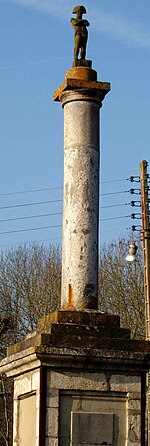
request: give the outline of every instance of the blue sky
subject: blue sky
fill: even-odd
[[[61,244],[63,165],[63,112],[59,103],[53,103],[53,93],[64,80],[65,71],[71,68],[73,60],[73,32],[70,22],[73,7],[77,4],[73,1],[53,0],[0,0],[1,13],[0,40],[1,53],[0,64],[0,214],[0,250],[24,242],[39,241]],[[134,185],[125,180],[132,175],[139,175],[139,164],[142,159],[149,161],[150,147],[150,91],[149,87],[150,69],[150,29],[149,25],[150,3],[146,0],[142,3],[138,0],[115,1],[85,0],[84,5],[87,10],[87,18],[90,22],[87,58],[93,60],[93,67],[98,73],[98,81],[111,81],[111,91],[105,99],[101,112],[101,219],[100,240],[102,245],[122,235],[128,235],[128,229],[135,223],[128,216],[135,210],[126,204],[133,200],[140,200],[138,195],[132,196],[127,191]],[[135,224],[141,224],[138,219]],[[140,185],[135,183],[137,189]]]

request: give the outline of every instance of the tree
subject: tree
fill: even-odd
[[[46,249],[43,245],[33,244],[29,246],[25,245],[15,249],[10,249],[4,253],[0,253],[0,347],[0,358],[6,354],[6,347],[11,344],[22,339],[26,333],[35,329],[39,318],[59,308],[60,304],[60,289],[61,267],[61,261],[60,248],[51,246]],[[11,430],[12,418],[11,414],[12,404],[12,381],[6,377],[1,375],[0,378],[0,446],[8,446],[11,442]]]
[[[12,424],[12,379],[5,377],[5,375],[0,375],[0,445],[3,446],[9,446],[9,439],[11,438]],[[0,355],[3,356],[5,349],[6,339],[8,334],[12,327],[11,324],[10,318],[8,317],[1,316],[0,319]]]
[[[137,338],[143,338],[145,335],[145,309],[144,286],[143,263],[143,256],[142,245],[139,243],[138,252],[138,261],[130,264],[126,262],[126,256],[128,253],[129,244],[132,242],[122,237],[119,241],[115,241],[108,244],[108,246],[103,246],[101,250],[99,270],[99,304],[100,310],[114,314],[116,314],[120,316],[122,327],[126,327],[131,329],[132,337]]]
[[[12,430],[12,398],[13,380],[9,378],[8,378],[4,375],[0,375],[0,446],[8,446],[11,444]]]
[[[0,255],[0,315],[9,315],[12,321],[11,340],[12,343],[22,339],[23,336],[28,332],[36,329],[37,321],[43,316],[59,308],[60,304],[60,289],[61,267],[61,261],[60,248],[51,246],[51,245],[47,248],[42,245],[34,244],[29,246],[25,245],[15,249],[10,249]],[[7,332],[8,342],[10,342],[10,337]]]

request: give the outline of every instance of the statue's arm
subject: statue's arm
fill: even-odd
[[[71,18],[70,22],[71,22],[73,26],[89,26],[90,24],[87,20],[79,19],[77,19]]]
[[[84,20],[84,25],[86,26],[90,26],[90,23],[86,20]]]

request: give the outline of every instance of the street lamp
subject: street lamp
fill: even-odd
[[[138,247],[135,243],[134,241],[133,243],[129,245],[129,252],[127,256],[126,257],[126,261],[129,262],[133,263],[133,262],[137,261],[137,253]]]

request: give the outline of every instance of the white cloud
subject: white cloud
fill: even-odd
[[[126,19],[118,14],[110,14],[102,12],[103,11],[99,12],[99,8],[88,7],[89,18],[92,15],[92,25],[95,30],[101,33],[106,33],[110,35],[110,38],[120,39],[125,42],[139,46],[148,47],[150,46],[150,31],[145,26],[140,23],[135,22],[130,19]],[[74,6],[74,0],[70,0],[69,9],[67,4],[62,0],[8,0],[10,1],[24,7],[29,7],[32,9],[38,10],[56,17],[60,19],[66,19],[70,18],[70,13]]]
[[[67,10],[68,12],[68,5],[65,5],[64,7],[64,1],[62,0],[55,0],[57,1],[49,0],[8,0],[10,1],[24,7],[29,7],[32,9],[39,10],[49,14],[57,16],[61,18],[65,17],[66,13]]]
[[[100,14],[95,17],[94,24],[94,28],[98,31],[104,32],[109,34],[112,37],[126,41],[127,43],[145,47],[149,47],[150,45],[150,33],[149,29],[147,29],[140,23],[133,22],[132,20],[127,20],[118,15],[115,14],[109,15]]]

